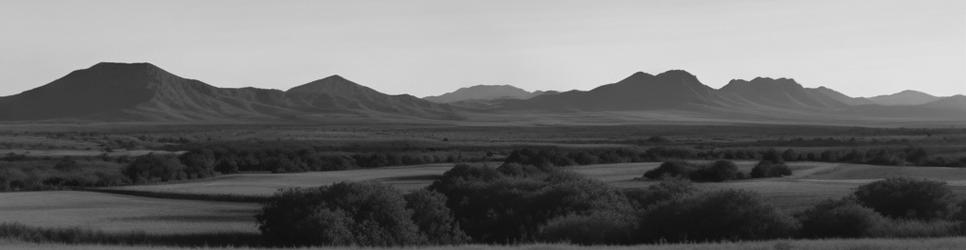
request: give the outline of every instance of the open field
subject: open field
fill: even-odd
[[[344,181],[377,181],[391,185],[402,190],[413,190],[428,186],[435,178],[451,168],[454,164],[445,163],[443,164],[433,164],[338,171],[314,172],[283,174],[237,174],[221,176],[210,179],[171,184],[149,185],[118,187],[113,189],[159,192],[202,194],[224,194],[258,196],[270,196],[281,188],[302,187],[316,187]],[[489,163],[489,165],[494,166],[499,163]]]
[[[67,227],[78,227],[119,233],[139,231],[150,234],[230,233],[258,233],[253,216],[258,208],[257,204],[160,199],[90,192],[64,191],[0,193],[0,222],[17,222],[31,226],[60,228]]]
[[[956,250],[966,248],[966,238],[958,237],[954,238],[906,239],[840,239],[818,240],[779,240],[755,242],[733,242],[690,244],[646,245],[624,246],[581,246],[561,244],[548,244],[509,246],[497,246],[475,245],[430,247],[365,248],[353,247],[299,248],[303,249],[336,250],[369,250],[392,249],[397,250],[418,249],[441,250],[457,249],[476,250],[580,250],[588,249],[625,250],[637,249],[646,250],[784,250],[788,249],[805,250],[853,250],[862,249],[907,250],[929,249],[942,250]],[[91,250],[99,249],[112,250],[141,249],[172,250],[189,248],[136,246],[70,245],[21,243],[11,242],[0,242],[0,248],[31,249],[41,250],[45,249],[58,250],[64,249]],[[265,248],[231,248],[235,249],[267,249]],[[194,249],[224,249],[222,248],[190,248]]]

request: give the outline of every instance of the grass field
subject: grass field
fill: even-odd
[[[412,190],[422,188],[429,185],[438,176],[453,167],[453,164],[431,164],[397,167],[391,167],[337,171],[296,173],[286,174],[239,174],[229,175],[198,181],[170,184],[119,187],[115,189],[161,192],[205,194],[222,194],[268,196],[273,195],[279,188],[298,187],[317,187],[343,181],[377,181],[391,185],[402,190]],[[488,163],[493,166],[499,163]]]
[[[696,183],[697,188],[704,190],[714,190],[731,188],[748,190],[757,192],[783,209],[798,210],[805,208],[825,199],[836,199],[849,195],[857,186],[882,178],[896,176],[909,176],[945,180],[959,193],[966,195],[966,169],[933,167],[903,167],[837,163],[809,162],[790,162],[789,165],[794,171],[792,176],[781,178],[746,180],[721,183]],[[171,184],[120,187],[115,189],[169,193],[214,194],[269,196],[280,188],[291,187],[313,187],[330,184],[341,181],[377,181],[389,184],[403,190],[411,190],[426,187],[438,176],[451,168],[453,164],[428,164],[409,166],[339,171],[283,174],[240,174],[223,176],[211,179]],[[573,171],[608,183],[621,188],[644,188],[658,182],[634,180],[645,172],[660,166],[659,162],[605,164],[569,167]],[[750,161],[735,162],[741,171],[748,173],[757,162]],[[493,167],[499,163],[487,163]]]
[[[63,228],[68,227],[76,227],[122,233],[136,231],[152,234],[228,233],[258,233],[253,216],[260,205],[254,204],[160,199],[90,192],[63,191],[0,193],[0,222],[18,222],[29,226]]]
[[[819,240],[781,240],[754,242],[733,242],[690,244],[648,245],[626,246],[582,246],[558,244],[508,246],[493,246],[477,245],[433,247],[419,248],[414,247],[402,248],[369,248],[347,247],[309,248],[302,249],[346,250],[367,250],[392,249],[396,250],[417,249],[444,250],[456,249],[477,250],[571,250],[597,249],[612,250],[629,250],[633,249],[650,250],[793,250],[870,250],[874,249],[891,250],[915,250],[922,249],[951,250],[966,249],[966,238],[958,238],[902,239],[841,239]],[[0,248],[23,249],[45,249],[58,250],[67,249],[90,250],[100,249],[113,250],[140,249],[172,250],[185,248],[156,247],[140,246],[133,247],[119,246],[83,245],[34,244],[11,242],[0,242]],[[221,249],[219,248],[191,248],[195,249]],[[253,248],[236,248],[240,249],[255,249]]]

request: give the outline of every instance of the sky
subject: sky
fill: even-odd
[[[914,89],[941,96],[966,94],[966,0],[919,0],[751,1],[745,0],[609,1],[523,0],[511,1],[429,0],[343,1],[193,1],[64,0],[60,1],[0,0],[0,96],[11,95],[46,84],[74,70],[90,67],[98,62],[150,62],[182,77],[197,79],[219,87],[257,87],[283,90],[335,74],[389,94],[435,95],[478,84],[510,84],[529,90],[585,90],[617,81],[639,70],[654,74],[680,68],[697,76],[705,84],[718,89],[732,79],[751,79],[758,76],[794,78],[806,87],[826,86],[852,96],[872,96]]]

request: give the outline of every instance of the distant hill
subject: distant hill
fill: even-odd
[[[791,109],[802,109],[815,110],[838,109],[843,108],[848,105],[832,97],[825,93],[805,88],[794,80],[786,78],[775,79],[759,77],[750,81],[742,80],[733,80],[719,90],[721,94],[738,102],[755,106],[776,107]]]
[[[113,121],[147,121],[154,122],[177,121],[224,121],[255,120],[261,121],[288,120],[317,115],[326,112],[343,114],[366,115],[372,112],[439,119],[450,119],[458,116],[446,106],[430,103],[411,96],[389,96],[355,84],[339,77],[330,77],[287,92],[253,88],[218,88],[196,80],[182,78],[149,63],[100,63],[87,69],[75,71],[47,85],[12,96],[0,98],[0,120],[11,121],[32,120],[69,119]]]
[[[467,101],[486,101],[502,99],[527,99],[546,93],[541,91],[531,92],[527,91],[511,85],[478,85],[474,86],[462,88],[455,91],[436,96],[431,96],[425,97],[422,99],[438,103],[451,103]]]
[[[724,101],[715,94],[715,90],[699,82],[696,77],[683,70],[674,70],[655,75],[639,72],[635,73],[616,83],[601,86],[588,91],[573,91],[537,96],[527,100],[509,101],[504,105],[505,108],[516,109],[580,110],[589,111],[612,110],[643,110],[666,109],[686,109],[698,106],[712,105]]]
[[[938,97],[925,93],[912,90],[906,90],[901,92],[889,95],[883,95],[867,98],[872,102],[879,105],[896,106],[902,106],[921,105],[939,100],[942,97]]]
[[[923,104],[920,106],[932,109],[936,109],[955,110],[962,111],[966,112],[966,96],[962,95],[957,95],[955,96],[940,98],[940,99],[929,103]]]

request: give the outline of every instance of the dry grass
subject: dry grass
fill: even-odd
[[[484,250],[567,250],[601,249],[612,250],[629,250],[633,249],[650,250],[787,250],[793,249],[798,250],[848,250],[863,249],[906,250],[930,249],[943,250],[966,249],[966,238],[902,239],[846,239],[824,240],[782,240],[755,242],[737,242],[690,244],[649,245],[627,246],[580,246],[560,244],[505,246],[472,245],[462,246],[418,248],[414,247],[400,248],[370,248],[348,247],[306,248],[305,249],[344,250],[414,249],[446,250],[453,249]],[[69,249],[87,250],[102,249],[110,250],[133,249],[155,249],[159,250],[172,249],[188,249],[182,248],[135,246],[71,245],[19,243],[14,242],[0,243],[0,248],[25,249],[50,249],[54,250]],[[223,249],[221,248],[192,248],[196,249]],[[239,249],[263,249],[261,248],[235,248]]]
[[[160,199],[90,192],[64,191],[41,192],[0,193],[0,222],[17,222],[28,226],[58,228],[75,227],[121,233],[140,231],[151,234],[229,233],[258,233],[253,216],[258,208],[257,204]]]

